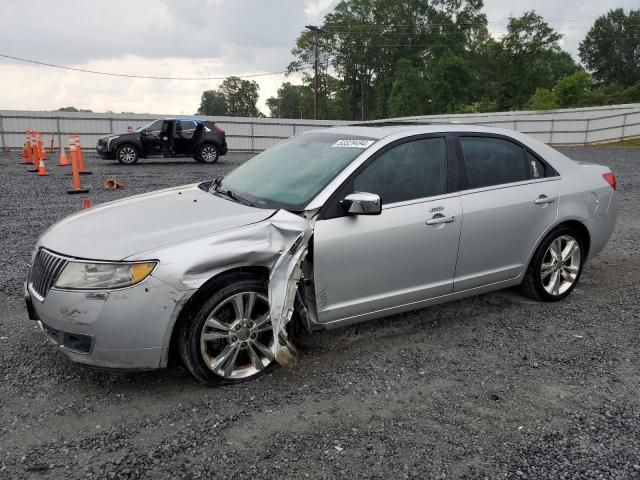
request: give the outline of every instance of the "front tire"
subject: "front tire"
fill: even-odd
[[[549,234],[539,246],[531,261],[521,287],[523,294],[533,299],[548,302],[554,302],[562,300],[570,294],[577,284],[581,276],[585,254],[583,238],[572,229],[568,227],[560,227]]]
[[[215,145],[211,144],[205,144],[200,146],[197,153],[196,158],[199,162],[207,164],[212,164],[218,162],[220,154],[218,149]]]
[[[116,158],[121,164],[126,165],[131,165],[136,164],[139,158],[139,154],[136,148],[131,145],[126,144],[118,147],[116,151]]]
[[[230,279],[225,285],[217,284],[210,289],[211,295],[199,305],[197,312],[191,322],[183,326],[179,339],[179,352],[184,364],[197,380],[210,385],[234,384],[253,379],[274,368],[276,364],[272,351],[273,337],[271,321],[269,313],[268,288],[266,281],[247,274],[239,274]]]

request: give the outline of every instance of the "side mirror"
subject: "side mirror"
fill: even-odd
[[[365,192],[354,192],[341,201],[341,204],[345,210],[350,215],[380,215],[382,203],[379,195]]]
[[[148,135],[148,130],[146,129],[142,129],[144,130],[140,130],[142,131],[140,132],[142,136],[144,136]]]

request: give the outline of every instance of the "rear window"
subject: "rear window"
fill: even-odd
[[[509,141],[497,138],[475,137],[460,137],[463,154],[463,158],[467,179],[467,188],[472,189],[527,180],[528,175],[523,148]]]

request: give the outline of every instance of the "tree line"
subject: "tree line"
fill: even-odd
[[[275,96],[266,100],[271,116],[278,118],[314,118],[314,76],[308,69],[319,56],[318,98],[318,119],[361,120],[416,115],[486,112],[527,109],[537,110],[640,102],[640,10],[611,9],[595,20],[579,47],[580,64],[559,46],[562,35],[533,10],[509,19],[505,34],[498,40],[490,35],[482,0],[342,0],[325,18],[318,32],[304,31],[297,38],[288,72],[302,72],[302,84],[283,83]],[[231,77],[225,80],[220,88],[203,92],[198,113],[208,115],[260,116],[257,106],[259,88],[257,82]]]

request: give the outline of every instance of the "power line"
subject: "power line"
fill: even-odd
[[[126,74],[98,71],[54,64],[18,57],[0,53],[0,57],[32,64],[54,68],[74,71],[84,73],[117,77],[130,78],[161,80],[196,81],[224,80],[229,76],[235,76],[239,78],[250,78],[274,75],[289,73],[288,69],[284,71],[244,75],[230,75],[223,77],[180,77],[141,75]],[[300,70],[306,70],[311,67],[306,66]]]

